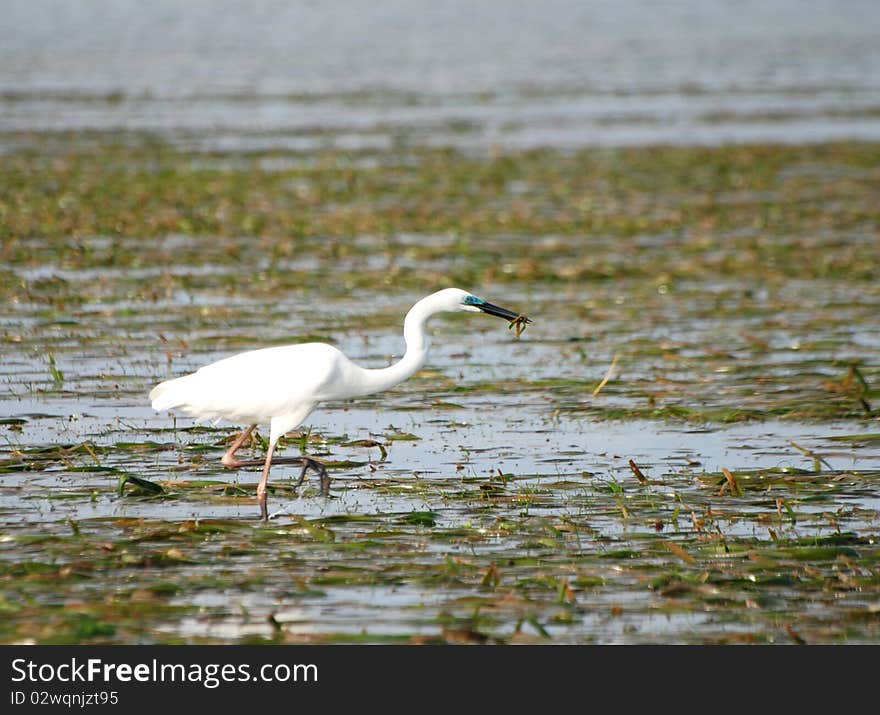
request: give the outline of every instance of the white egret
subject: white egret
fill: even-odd
[[[368,369],[356,365],[335,347],[324,343],[309,343],[267,348],[243,352],[207,365],[188,375],[159,383],[148,395],[156,411],[175,409],[201,420],[225,419],[231,422],[248,425],[220,460],[227,469],[263,465],[262,476],[257,487],[257,496],[263,520],[267,519],[267,483],[276,443],[280,437],[301,424],[320,402],[331,400],[345,400],[386,390],[409,378],[425,364],[429,343],[425,331],[426,321],[436,313],[461,311],[485,313],[503,318],[516,325],[518,333],[529,320],[524,316],[492,304],[463,290],[449,287],[417,301],[407,314],[404,323],[405,354],[399,361],[386,368]],[[235,459],[235,454],[259,423],[270,423],[270,437],[265,461],[242,461]],[[307,457],[276,459],[275,464],[295,463],[303,466],[297,485],[301,484],[309,467],[321,476],[321,495],[328,496],[330,482],[325,466],[317,460]]]

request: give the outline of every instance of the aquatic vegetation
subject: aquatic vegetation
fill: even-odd
[[[487,157],[403,146],[385,152],[198,154],[137,135],[58,136],[39,149],[11,151],[0,164],[0,293],[5,305],[0,340],[4,361],[0,436],[0,640],[7,642],[564,642],[878,642],[880,438],[878,434],[880,315],[880,144],[523,152]],[[217,462],[236,430],[154,415],[145,396],[151,384],[225,355],[259,345],[329,340],[365,365],[384,366],[400,352],[399,317],[417,296],[454,283],[525,306],[535,321],[524,334],[447,318],[436,324],[445,344],[426,369],[388,395],[334,406],[279,443],[280,454],[321,458],[336,471],[331,500],[320,499],[314,484],[295,489],[296,470],[273,473],[272,502],[281,508],[265,526],[255,518],[255,472],[226,473]],[[243,449],[262,457],[267,437],[256,433]]]

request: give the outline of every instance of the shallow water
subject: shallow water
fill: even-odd
[[[20,145],[19,132],[81,130],[148,131],[200,150],[249,151],[276,149],[305,152],[321,148],[386,150],[401,145],[449,146],[474,150],[597,145],[686,144],[776,141],[797,143],[846,139],[880,139],[880,12],[872,0],[779,0],[772,2],[627,1],[587,3],[559,0],[536,5],[517,2],[385,2],[366,13],[359,2],[338,2],[331,6],[281,2],[93,2],[79,5],[45,0],[4,4],[5,41],[0,48],[0,125],[6,146]]]
[[[880,516],[879,145],[824,140],[880,139],[880,29],[875,2],[677,2],[527,3],[384,3],[364,17],[361,3],[101,2],[75,5],[47,1],[5,3],[0,55],[0,364],[0,639],[6,642],[546,642],[575,643],[880,642]],[[502,322],[482,316],[437,317],[427,368],[395,390],[347,404],[325,404],[281,444],[283,453],[324,459],[333,477],[330,499],[319,498],[314,480],[295,490],[296,469],[272,470],[269,524],[260,524],[253,490],[259,471],[225,472],[218,461],[237,429],[152,413],[146,395],[155,383],[238,351],[294,341],[330,341],[363,365],[384,366],[400,354],[402,317],[416,298],[453,282],[534,318],[519,341]]]
[[[301,448],[331,464],[332,498],[319,498],[314,480],[295,492],[296,468],[274,468],[268,527],[260,524],[253,493],[257,472],[225,472],[218,461],[235,428],[221,425],[196,428],[191,420],[153,414],[145,396],[152,384],[233,352],[307,333],[325,337],[364,364],[383,365],[401,350],[400,322],[414,294],[409,290],[337,294],[332,279],[351,270],[347,262],[324,263],[330,289],[301,294],[228,290],[229,266],[221,263],[191,272],[176,261],[162,276],[199,277],[207,282],[147,303],[135,295],[156,272],[28,267],[21,276],[55,286],[57,310],[17,301],[5,316],[4,445],[0,451],[0,557],[6,578],[7,640],[167,642],[310,641],[597,642],[786,642],[785,624],[810,642],[875,641],[880,452],[875,419],[769,419],[777,390],[809,405],[821,400],[820,383],[844,384],[847,364],[877,346],[877,325],[863,315],[875,310],[876,290],[855,301],[847,285],[791,280],[743,313],[733,284],[712,286],[725,299],[704,316],[705,285],[678,284],[673,295],[635,281],[591,285],[589,328],[582,320],[583,295],[549,286],[495,286],[490,299],[528,311],[536,321],[518,341],[502,322],[478,315],[436,319],[433,351],[425,371],[393,391],[351,403],[322,405],[308,421],[308,442],[292,434],[282,451],[296,456]],[[688,420],[638,418],[647,402],[696,410]],[[153,498],[119,482],[128,474],[162,485],[165,494]],[[768,415],[758,421],[726,423],[716,416],[747,409]],[[625,356],[602,391],[592,394],[617,352]],[[726,488],[723,468],[736,474],[737,495]],[[784,332],[768,317],[787,314]],[[372,446],[345,445],[366,438]]]

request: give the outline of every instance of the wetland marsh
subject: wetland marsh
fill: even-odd
[[[0,172],[0,349],[3,366],[0,396],[0,640],[45,643],[438,642],[471,643],[840,643],[880,641],[880,263],[880,144],[864,143],[472,152],[401,145],[391,150],[203,151],[145,133],[18,133],[7,134]],[[465,288],[534,318],[520,339],[495,320],[466,316],[434,319],[434,344],[425,370],[391,392],[318,409],[302,432],[287,435],[281,452],[325,459],[332,473],[331,499],[321,499],[313,480],[294,492],[295,467],[272,470],[269,524],[261,524],[253,492],[258,472],[226,472],[218,461],[237,429],[154,414],[145,395],[155,383],[243,349],[310,340],[330,341],[363,365],[384,366],[402,351],[402,316],[417,298],[449,284]]]
[[[5,2],[0,65],[0,642],[16,643],[880,643],[880,25],[873,0],[601,2],[407,2],[314,4],[271,0],[40,2]],[[261,524],[254,493],[259,471],[226,472],[218,461],[238,430],[152,412],[146,394],[157,383],[238,351],[297,341],[329,341],[364,366],[383,367],[403,351],[402,318],[415,299],[451,285],[527,313],[534,321],[520,337],[494,319],[457,315],[433,320],[434,344],[425,369],[393,391],[320,409],[281,445],[281,454],[309,454],[331,467],[331,498],[322,499],[314,479],[295,491],[296,467],[272,470],[269,524]],[[262,457],[266,427],[244,456]]]

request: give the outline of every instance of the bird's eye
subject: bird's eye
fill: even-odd
[[[477,306],[486,302],[482,299],[472,295],[469,295],[464,298],[463,303],[465,305],[470,305]]]

